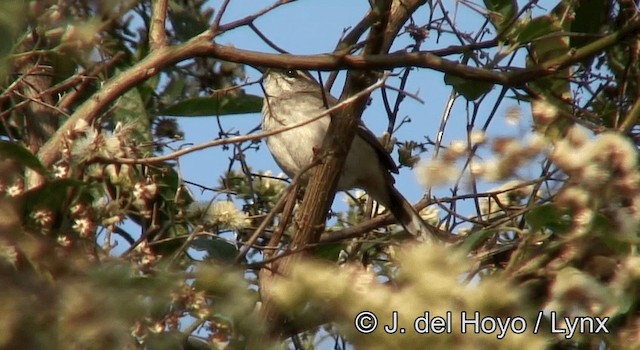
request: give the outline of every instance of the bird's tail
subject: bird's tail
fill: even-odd
[[[436,239],[448,241],[450,240],[447,234],[438,228],[428,224],[423,220],[413,206],[392,186],[390,186],[389,193],[389,203],[388,208],[392,213],[396,219],[404,228],[408,232],[419,240],[435,242]]]

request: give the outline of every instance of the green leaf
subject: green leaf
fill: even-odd
[[[445,74],[444,78],[444,82],[448,85],[452,86],[456,92],[465,97],[467,100],[472,101],[477,99],[491,90],[494,84],[479,81],[469,80],[453,75],[449,74]]]
[[[484,0],[484,3],[489,13],[489,19],[494,26],[499,30],[502,30],[505,25],[514,17],[517,12],[517,2],[514,0]]]
[[[314,257],[331,261],[337,261],[341,251],[345,249],[344,244],[336,243],[334,244],[326,244],[320,245],[313,249],[313,253]]]
[[[80,189],[86,187],[85,183],[77,180],[69,179],[58,179],[44,184],[44,185],[28,191],[23,194],[22,196],[25,200],[27,212],[31,211],[35,208],[45,207],[60,210],[68,200],[68,189]]]
[[[596,34],[606,25],[609,2],[607,1],[582,0],[577,2],[575,9],[575,14],[573,22],[571,24],[571,32],[577,33]],[[582,46],[591,42],[593,39],[588,37],[572,36],[570,39],[570,47],[575,48]]]
[[[155,96],[155,92],[159,84],[161,77],[162,76],[158,74],[153,76],[146,80],[144,84],[138,85],[138,90],[142,101],[143,101],[145,108],[148,106],[153,105],[154,101],[153,100]]]
[[[519,35],[524,39],[532,40],[530,45],[529,54],[526,58],[526,67],[533,67],[541,63],[567,54],[570,50],[568,37],[561,34],[568,30],[571,20],[565,16],[560,17],[560,15],[570,10],[568,2],[560,2],[554,9],[551,15],[544,16],[534,19],[530,28]],[[552,104],[562,111],[573,114],[570,106],[563,101],[572,100],[572,94],[570,82],[571,69],[567,68],[558,71],[553,75],[529,82],[527,86],[542,98],[531,101],[532,110],[536,110],[538,105],[543,103]],[[537,131],[553,140],[557,140],[565,135],[567,129],[574,123],[567,118],[557,118],[551,123],[540,123],[534,114],[534,127]],[[559,35],[544,36],[553,32]]]
[[[186,41],[210,28],[208,24],[203,18],[198,16],[197,9],[190,9],[181,5],[176,1],[169,2],[171,11],[169,13],[169,19],[175,32],[177,38],[182,42]]]
[[[78,63],[75,57],[71,55],[53,51],[48,53],[47,53],[49,61],[52,66],[55,73],[53,76],[53,80],[52,84],[56,84],[60,83],[65,80],[77,73]]]
[[[0,40],[0,79],[4,79],[9,69],[10,60],[9,55],[14,48],[13,46],[16,41],[18,41],[18,37],[22,32],[24,24],[28,19],[26,15],[28,6],[28,2],[20,1],[2,1],[0,7],[0,30],[2,33],[2,40]]]
[[[0,158],[7,159],[12,159],[25,166],[43,175],[47,175],[47,170],[37,157],[35,156],[29,151],[27,149],[16,143],[0,140]]]
[[[233,263],[239,252],[236,246],[222,239],[198,237],[192,241],[191,248],[201,251],[206,251],[209,259],[211,259],[222,262]]]
[[[525,219],[530,227],[531,232],[536,232],[545,228],[552,230],[555,233],[559,233],[566,232],[571,226],[571,219],[566,215],[560,212],[557,207],[551,204],[542,205],[531,210],[525,215]]]
[[[211,97],[197,97],[181,101],[158,112],[157,115],[183,117],[196,116],[196,117],[205,116],[214,116],[252,113],[256,113],[260,112],[262,108],[263,98],[258,96],[247,94],[234,97],[227,96]]]
[[[160,196],[168,202],[174,201],[176,198],[176,194],[181,184],[179,175],[171,165],[167,164],[163,164],[161,167],[151,168],[150,171],[153,176],[158,187]],[[191,198],[189,195],[184,198]]]
[[[169,82],[165,86],[164,90],[162,91],[161,98],[162,102],[168,104],[172,102],[180,99],[185,93],[185,89],[187,85],[186,80],[182,77],[178,77],[171,75]]]
[[[135,88],[128,91],[117,100],[113,109],[113,121],[133,126],[135,131],[132,135],[140,142],[150,142],[153,138],[151,131],[151,119],[147,110],[141,94],[139,88]]]
[[[561,30],[549,16],[541,16],[533,19],[522,26],[515,32],[516,36],[516,41],[521,44],[525,44],[530,42],[545,35]]]
[[[469,236],[465,237],[463,242],[460,246],[461,250],[466,253],[470,252],[479,246],[487,240],[491,236],[499,231],[492,229],[490,230],[482,230],[475,232],[471,233]]]
[[[556,208],[552,205],[543,205],[529,211],[525,216],[525,220],[526,220],[530,227],[532,232],[538,231],[545,227],[550,223],[559,220],[559,216]]]
[[[560,34],[563,30],[560,22],[549,16],[545,16],[534,19],[535,23],[528,33],[521,34],[522,36],[527,35],[532,36],[532,39],[539,38],[539,40],[534,41],[531,46],[531,57],[534,58],[533,63],[537,63],[566,54],[569,50],[567,38],[559,35],[543,38],[541,38],[542,35],[534,36],[545,31],[545,30],[539,27],[546,26],[547,31],[543,35],[554,33]]]

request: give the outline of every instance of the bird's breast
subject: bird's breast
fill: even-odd
[[[325,116],[314,122],[279,133],[267,137],[267,144],[277,163],[289,177],[293,177],[306,168],[314,158],[314,150],[320,149],[330,121],[329,117]],[[324,109],[312,106],[307,108],[299,105],[294,106],[289,104],[273,103],[269,107],[265,102],[262,125],[263,131],[272,131],[304,121],[319,115]]]

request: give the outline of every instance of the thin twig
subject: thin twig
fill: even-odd
[[[211,27],[212,28],[211,30],[215,33],[219,31],[221,20],[230,2],[230,0],[224,0],[218,10],[215,18]]]
[[[211,141],[198,145],[180,150],[167,155],[139,159],[133,158],[114,158],[96,157],[91,161],[98,162],[121,164],[148,164],[162,162],[175,159],[186,154],[211,147],[254,140],[263,138],[284,132],[306,125],[315,121],[345,107],[362,96],[370,93],[376,89],[384,85],[386,79],[386,75],[379,80],[364,90],[340,102],[331,108],[327,109],[308,119],[273,130],[266,132],[262,132],[255,135],[247,135]]]
[[[226,24],[219,27],[220,32],[224,32],[246,25],[250,24],[258,18],[280,6],[294,1],[296,0],[279,0],[271,5],[251,15],[235,21]]]

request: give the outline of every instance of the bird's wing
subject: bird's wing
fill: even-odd
[[[366,127],[362,121],[358,121],[358,129],[356,130],[356,134],[363,138],[367,143],[371,145],[380,158],[381,161],[387,170],[397,174],[399,170],[395,162],[390,155],[383,146],[373,132]],[[329,107],[334,106],[338,103],[338,99],[330,94],[326,93],[325,95],[326,101]]]
[[[394,173],[399,173],[398,167],[394,161],[375,135],[361,122],[358,123],[358,128],[356,131],[357,135],[359,136],[372,146],[373,149],[375,150],[386,169]]]

